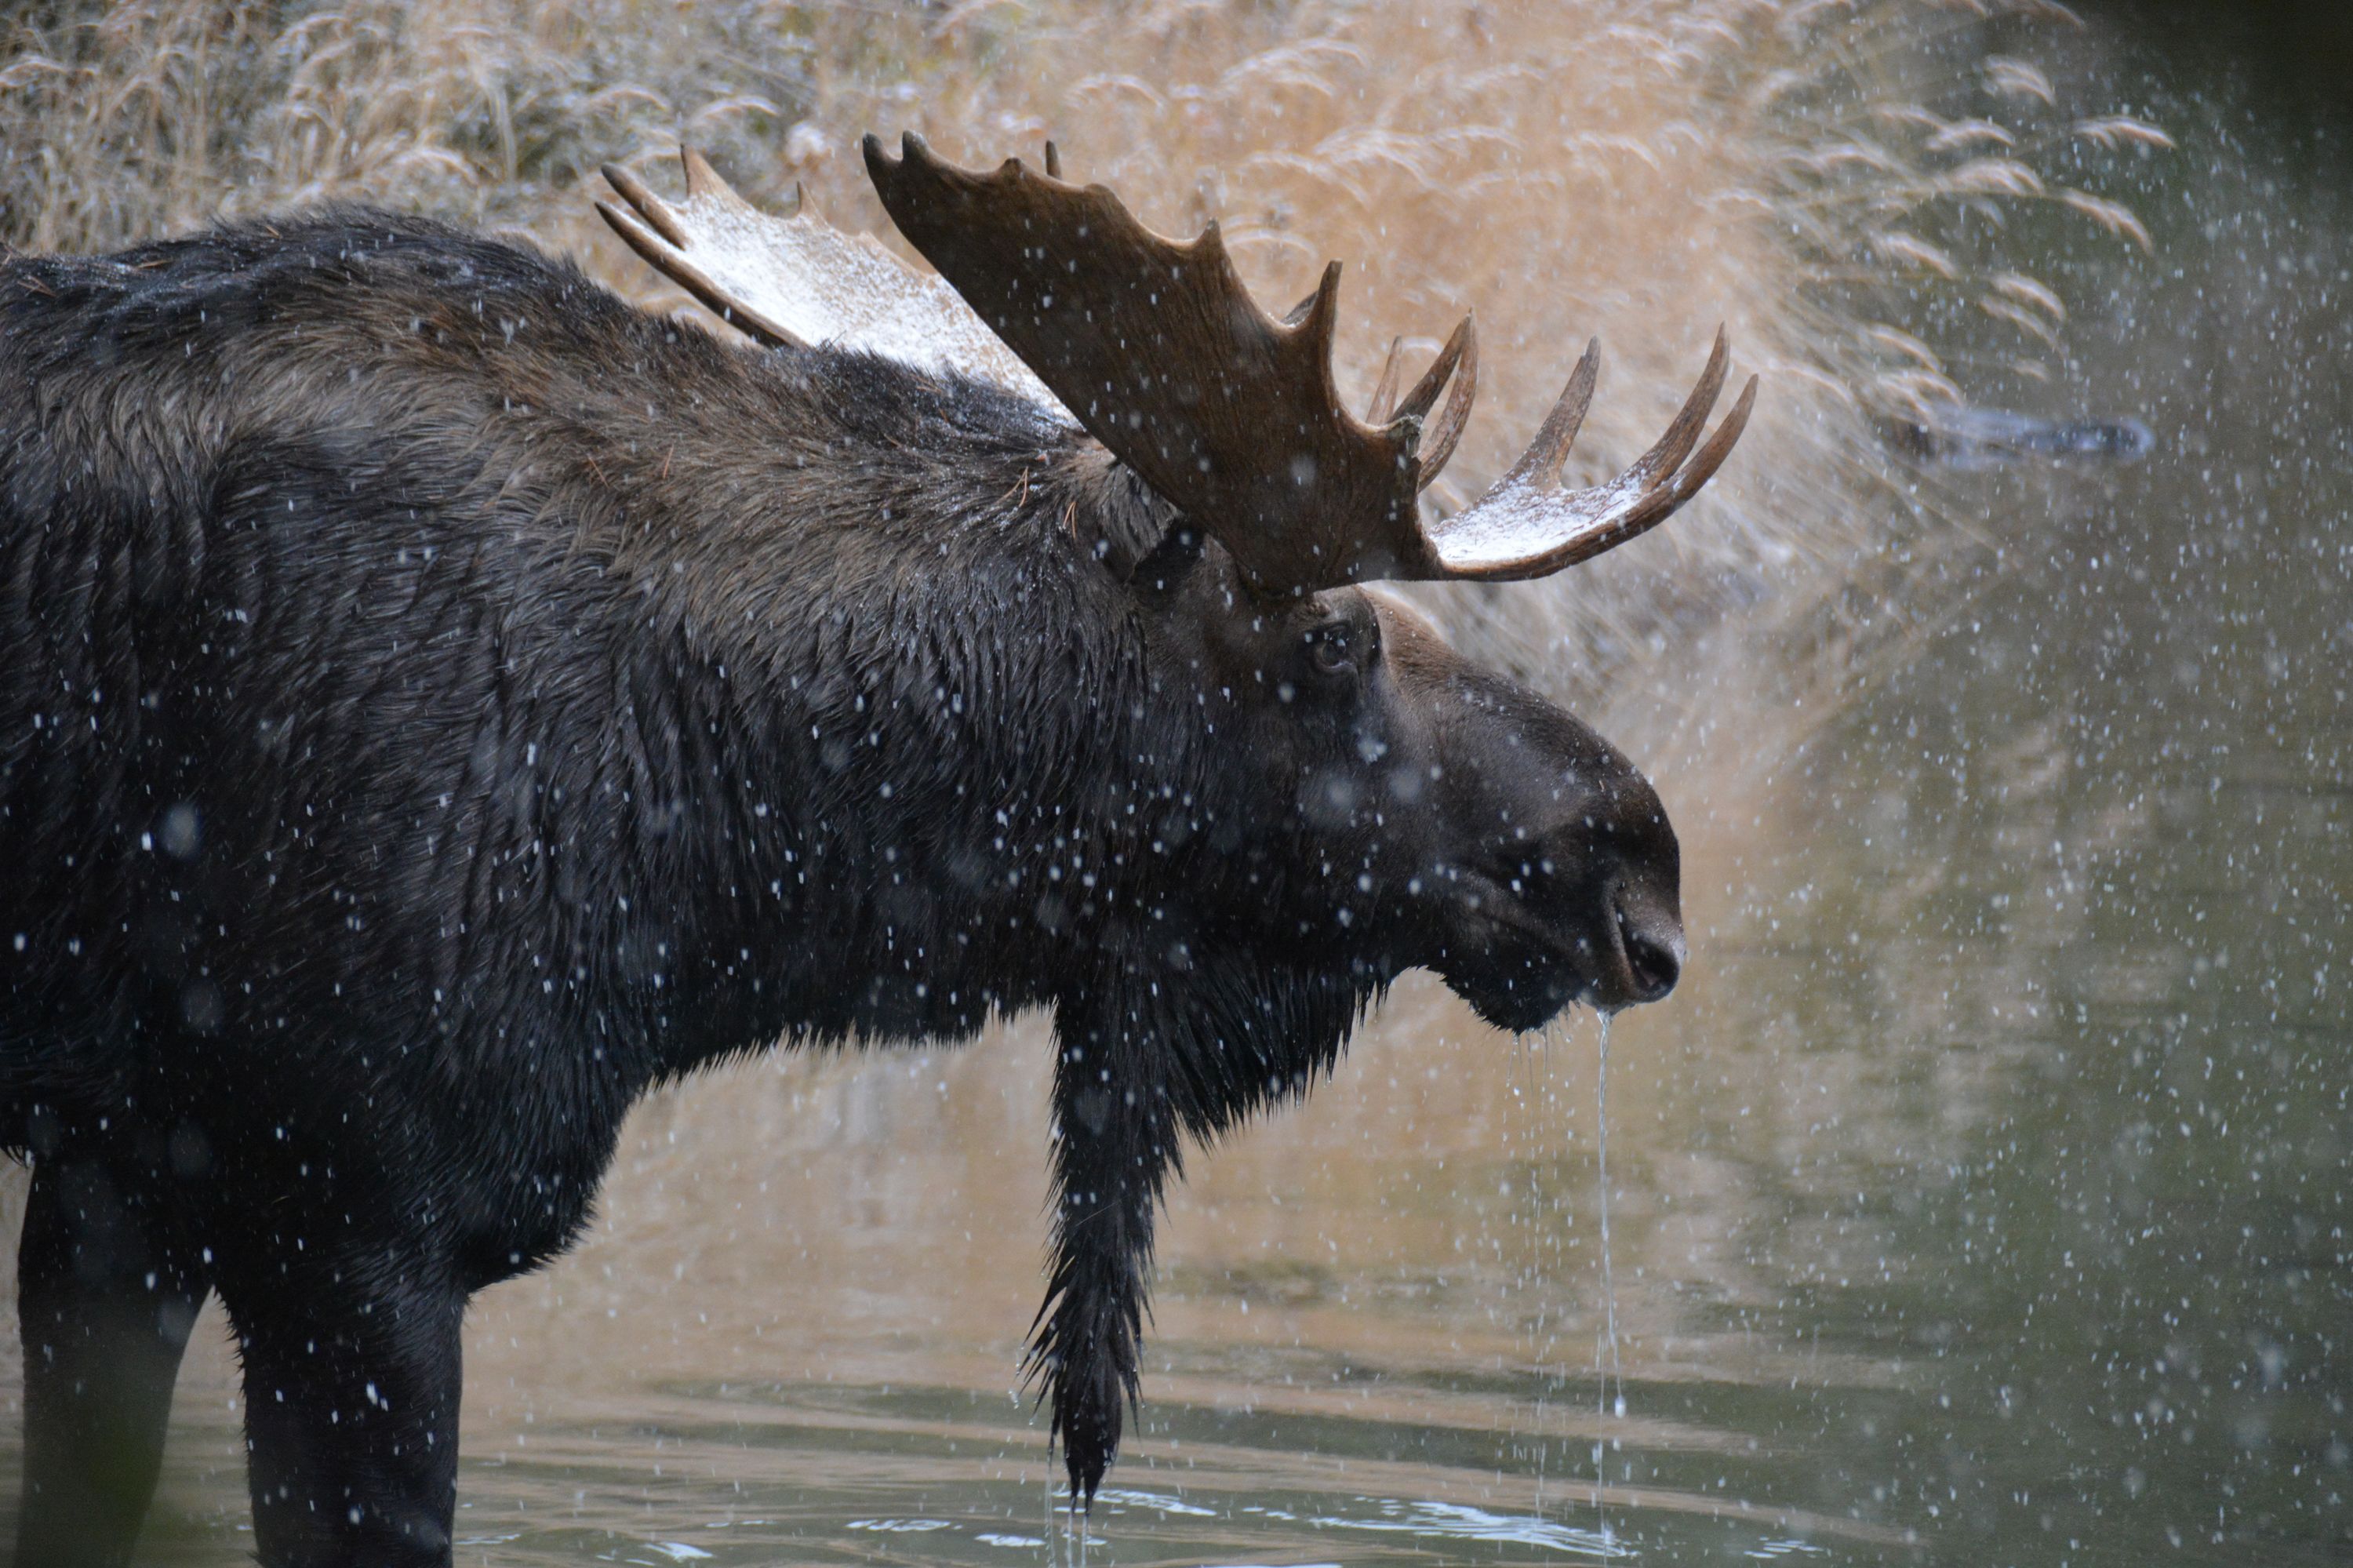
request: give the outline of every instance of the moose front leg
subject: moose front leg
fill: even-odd
[[[37,1162],[19,1246],[19,1304],[25,1362],[25,1456],[16,1563],[23,1568],[120,1564],[127,1562],[156,1481],[176,1371],[207,1287],[200,1261],[154,1200],[153,1184],[114,1162],[59,1150]]]
[[[269,1568],[434,1568],[451,1562],[464,1293],[426,1269],[386,1257],[328,1261],[306,1248],[301,1267],[281,1278],[275,1265],[254,1275],[255,1287],[244,1292],[223,1281],[243,1365],[252,1501],[259,1558]]]
[[[1124,1411],[1137,1401],[1139,1348],[1156,1208],[1165,1180],[1179,1166],[1176,1118],[1152,1048],[1154,1037],[1135,1013],[1099,1000],[1092,1004],[1065,1001],[1060,1011],[1054,1100],[1054,1255],[1049,1289],[1029,1349],[1029,1366],[1051,1412],[1051,1435],[1061,1442],[1074,1497],[1089,1507],[1119,1444]]]

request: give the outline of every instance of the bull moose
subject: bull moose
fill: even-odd
[[[1330,368],[1339,269],[1280,321],[1248,297],[1212,228],[1185,244],[1149,232],[1109,192],[1010,162],[986,175],[954,167],[913,139],[864,154],[884,207],[937,279],[817,223],[757,215],[691,154],[680,206],[616,170],[615,228],[760,344],[632,309],[565,263],[421,219],[358,210],[229,225],[102,259],[7,255],[0,270],[0,1139],[33,1171],[19,1255],[25,1426],[20,1565],[123,1563],[153,1488],[175,1369],[201,1303],[220,1292],[241,1358],[256,1545],[271,1566],[450,1562],[463,1311],[471,1294],[555,1256],[580,1230],[628,1108],[654,1085],[771,1044],[969,1036],[991,1013],[1053,1012],[1052,1260],[1028,1361],[1078,1499],[1092,1500],[1133,1404],[1156,1204],[1184,1147],[1304,1089],[1397,973],[1428,966],[1497,1025],[1528,1030],[1578,999],[1609,1009],[1663,997],[1683,961],[1677,842],[1654,789],[1625,758],[1565,711],[1463,659],[1377,580],[1541,577],[1640,534],[1694,495],[1738,439],[1756,381],[1702,444],[1725,376],[1725,339],[1663,439],[1616,481],[1569,490],[1559,473],[1596,381],[1590,347],[1525,457],[1474,505],[1427,518],[1418,496],[1456,448],[1476,387],[1470,320],[1401,397],[1394,355],[1365,419],[1340,406]],[[898,330],[814,342],[793,330],[763,253],[828,246],[872,277]]]

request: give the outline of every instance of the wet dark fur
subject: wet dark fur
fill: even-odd
[[[1261,778],[1231,765],[1250,723],[1162,680],[1124,566],[1153,549],[1169,516],[1089,440],[995,390],[844,352],[747,353],[630,310],[564,265],[419,220],[344,212],[278,227],[247,225],[101,260],[10,258],[0,268],[0,1145],[31,1151],[37,1181],[21,1266],[28,1348],[113,1378],[115,1406],[74,1404],[37,1365],[29,1372],[26,1561],[114,1560],[55,1520],[143,1506],[153,1448],[92,1435],[154,1429],[195,1307],[221,1290],[246,1363],[259,1541],[269,1562],[446,1561],[454,1475],[458,1321],[467,1294],[554,1255],[577,1233],[627,1108],[653,1083],[774,1042],[965,1034],[992,1011],[1052,1005],[1059,1022],[1056,1264],[1034,1353],[1077,1486],[1092,1493],[1132,1396],[1155,1198],[1178,1150],[1328,1066],[1359,1010],[1403,960],[1334,937],[1324,867],[1287,863]]]
[[[11,869],[0,955],[0,1143],[174,1176],[248,1347],[288,1292],[380,1300],[476,1289],[554,1255],[577,1232],[626,1109],[650,1084],[790,1033],[805,1040],[968,1033],[987,1013],[1086,993],[1065,1034],[1108,1042],[1182,947],[1187,1016],[1164,1042],[1192,1057],[1149,1135],[1213,1128],[1329,1061],[1367,987],[1345,974],[1292,973],[1166,919],[1179,857],[1149,847],[1173,815],[1211,842],[1235,816],[1192,733],[1154,722],[1127,593],[1079,552],[1063,520],[1082,440],[995,392],[850,354],[751,356],[623,307],[569,268],[416,220],[349,214],[274,230],[248,226],[101,260],[16,260],[0,277],[0,440],[6,483],[0,567],[0,858]],[[1102,1326],[1048,1320],[1040,1360],[1134,1337],[1134,1310]],[[1134,1387],[1132,1352],[1090,1373]],[[1066,1251],[1058,1293],[1089,1266]]]

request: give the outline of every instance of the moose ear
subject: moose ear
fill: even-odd
[[[1134,471],[1102,445],[1087,440],[1075,458],[1064,524],[1082,553],[1096,561],[1120,583],[1134,582],[1145,561],[1166,555],[1165,544],[1181,522],[1175,508],[1154,492]],[[1173,570],[1176,561],[1173,557],[1160,564]]]
[[[1134,567],[1127,580],[1139,594],[1155,598],[1167,596],[1182,585],[1200,561],[1208,539],[1205,533],[1180,515],[1172,521],[1155,546]]]

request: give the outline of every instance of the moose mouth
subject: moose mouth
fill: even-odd
[[[1436,966],[1450,986],[1488,1022],[1516,1033],[1539,1029],[1574,1002],[1588,1001],[1607,1012],[1662,999],[1673,987],[1680,972],[1680,943],[1652,932],[1615,891],[1599,899],[1602,917],[1584,930],[1546,921],[1499,890],[1477,902],[1474,929]]]

